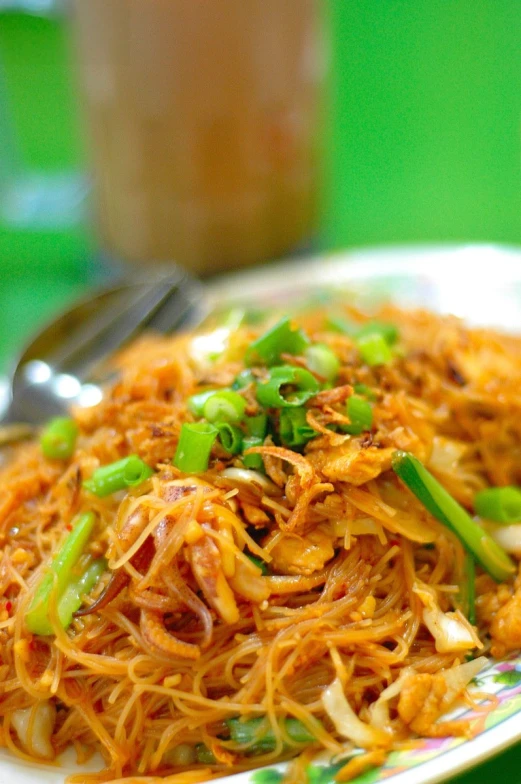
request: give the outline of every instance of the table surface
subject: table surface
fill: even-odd
[[[485,0],[424,6],[411,0],[383,4],[380,0],[328,0],[332,45],[331,107],[324,178],[319,245],[322,249],[409,242],[478,241],[521,244],[521,169],[520,130],[521,102],[521,18],[518,0]],[[26,166],[51,172],[78,165],[82,159],[74,91],[71,86],[67,36],[60,22],[14,14],[0,16],[0,59],[6,73],[8,96]],[[94,282],[97,268],[93,236],[86,225],[64,230],[18,229],[0,224],[0,370],[7,367],[27,336],[41,323]],[[521,784],[521,747],[515,747],[451,782],[455,784],[501,780]]]

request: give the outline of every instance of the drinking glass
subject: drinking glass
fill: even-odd
[[[321,103],[327,58],[320,0],[98,0],[75,0],[76,44],[82,82],[94,180],[94,204],[101,245],[111,256],[133,262],[175,260],[202,274],[276,258],[308,243],[315,229],[321,120]]]

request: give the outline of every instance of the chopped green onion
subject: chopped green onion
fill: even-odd
[[[307,365],[309,370],[327,381],[332,382],[337,378],[340,367],[340,362],[334,352],[326,344],[314,344],[305,349],[305,357],[307,361]]]
[[[398,328],[392,323],[375,320],[371,320],[360,326],[341,316],[330,316],[326,321],[326,328],[353,338],[358,342],[369,336],[377,335],[382,337],[389,346],[394,345],[398,339],[399,335]]]
[[[318,382],[310,372],[302,368],[287,365],[271,368],[267,381],[258,383],[256,396],[259,403],[266,407],[282,408],[289,407],[297,407],[302,405],[319,391],[320,387]]]
[[[94,559],[89,558],[86,566],[83,572],[77,577],[71,580],[58,602],[58,617],[63,628],[68,628],[76,611],[80,608],[83,601],[83,597],[89,594],[98,582],[107,568],[107,563],[104,558]]]
[[[356,325],[341,316],[329,316],[326,320],[326,329],[353,337],[356,335]]]
[[[97,469],[90,478],[83,483],[85,488],[100,498],[111,494],[129,487],[137,486],[154,474],[153,470],[142,460],[134,454]]]
[[[384,365],[388,363],[392,360],[392,351],[384,337],[378,333],[370,333],[357,340],[358,349],[363,360],[367,365],[372,366]]]
[[[346,426],[342,426],[342,430],[352,435],[357,435],[363,432],[371,429],[373,421],[373,413],[370,403],[358,396],[353,395],[347,400],[346,407],[346,412],[352,424]]]
[[[186,473],[198,473],[207,470],[211,451],[214,442],[219,432],[217,427],[211,424],[203,423],[184,423],[181,429],[179,441],[173,463],[177,468]]]
[[[242,389],[248,386],[253,383],[256,383],[257,379],[251,370],[247,369],[240,372],[236,377],[232,385],[232,390],[237,390]]]
[[[203,408],[203,414],[207,421],[213,423],[218,421],[236,423],[242,419],[246,406],[246,401],[241,395],[234,391],[230,390],[225,390],[216,392],[207,398]]]
[[[477,493],[474,499],[474,509],[479,516],[497,523],[504,524],[512,524],[521,521],[521,490],[512,486],[505,486],[507,487],[492,488],[481,491]]]
[[[260,414],[252,417],[245,417],[244,422],[248,436],[253,436],[259,438],[264,439],[267,433],[268,425],[268,418],[266,414]]]
[[[194,416],[201,417],[203,416],[203,412],[206,401],[212,396],[218,392],[222,392],[224,390],[217,390],[213,389],[198,393],[197,393],[189,397],[187,401],[187,405],[189,409]]]
[[[244,308],[232,307],[220,314],[218,326],[222,328],[223,327],[233,331],[237,330],[246,320],[247,312]]]
[[[66,417],[58,417],[53,419],[47,424],[40,437],[40,442],[43,454],[46,458],[64,460],[70,458],[73,454],[78,433],[78,427],[74,420]]]
[[[262,470],[264,466],[263,460],[261,455],[257,453],[242,456],[243,463],[246,468],[257,470]],[[243,452],[252,447],[262,446],[264,442],[264,437],[248,436],[243,439]]]
[[[227,422],[218,422],[214,424],[218,431],[219,440],[224,450],[231,455],[237,454],[242,451],[243,439],[243,432],[237,427]]]
[[[196,745],[195,748],[196,761],[202,764],[209,765],[216,764],[217,760],[212,752],[206,745],[201,743]]]
[[[250,554],[247,554],[248,559],[258,568],[260,569],[263,576],[266,576],[268,573],[268,567],[266,563],[262,560]]]
[[[374,402],[377,400],[377,396],[373,390],[368,386],[364,384],[360,383],[361,384],[355,384],[353,388],[355,392],[359,395],[365,396],[366,398],[372,402]]]
[[[48,635],[53,633],[53,628],[48,616],[50,598],[55,590],[58,603],[70,581],[74,567],[82,554],[95,526],[96,518],[92,512],[88,512],[79,516],[51,562],[49,570],[42,578],[37,588],[26,616],[26,624],[29,631],[35,634]]]
[[[358,342],[362,338],[371,335],[380,335],[386,342],[390,346],[396,343],[399,336],[399,332],[397,328],[394,324],[375,320],[370,320],[356,330],[356,334],[355,337]]]
[[[288,446],[293,447],[302,446],[318,434],[307,422],[306,415],[306,409],[302,407],[297,408],[282,409],[280,415],[279,428],[279,432],[282,443]]]
[[[246,352],[245,358],[246,364],[251,365],[259,363],[271,366],[280,361],[281,354],[286,353],[294,355],[301,354],[311,341],[300,328],[293,328],[290,318],[286,316],[281,319],[271,328],[252,343]]]
[[[265,717],[258,717],[246,720],[237,718],[225,720],[230,732],[231,739],[242,746],[250,746],[249,751],[255,753],[269,752],[275,748],[276,740],[271,726]],[[308,744],[317,740],[300,720],[293,718],[288,718],[283,720],[282,726],[290,740],[300,744]]]
[[[502,582],[510,578],[516,571],[515,565],[506,553],[468,514],[465,510],[443,487],[418,459],[408,452],[396,451],[392,457],[392,467],[398,476],[432,515],[454,532],[479,564],[498,582]]]

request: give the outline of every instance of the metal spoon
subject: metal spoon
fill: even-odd
[[[186,273],[172,266],[149,271],[147,279],[135,275],[94,293],[68,309],[46,326],[32,339],[21,353],[8,383],[3,408],[0,401],[0,445],[31,434],[34,426],[43,423],[51,416],[64,415],[71,405],[88,406],[98,403],[102,396],[102,384],[107,382],[108,374],[106,359],[130,340],[137,337],[145,328],[165,333],[199,322],[204,314],[203,286]]]

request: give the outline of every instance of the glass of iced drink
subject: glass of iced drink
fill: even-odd
[[[174,260],[202,275],[282,256],[307,243],[315,229],[321,101],[326,59],[320,0],[75,0],[74,7],[77,50],[84,95],[94,181],[94,203],[102,248],[116,258],[134,262]]]

